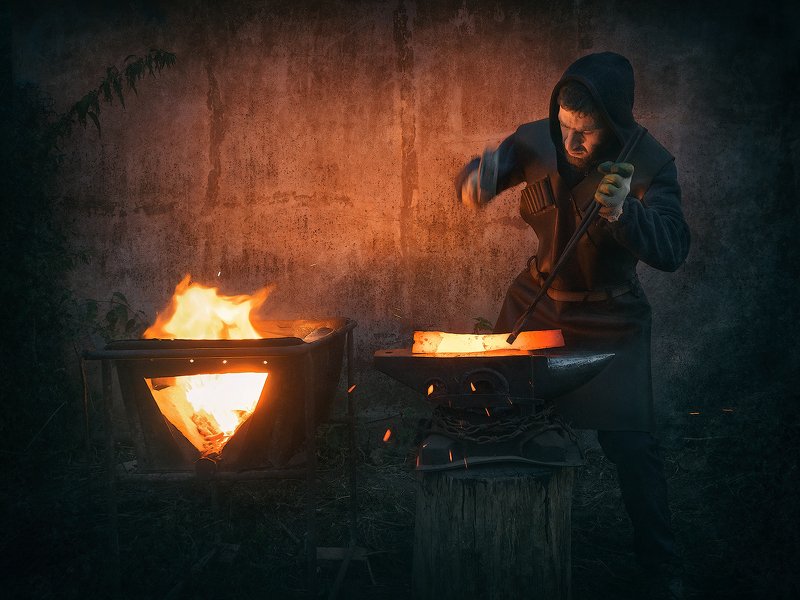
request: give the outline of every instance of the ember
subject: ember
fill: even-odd
[[[268,376],[267,372],[242,372],[238,373],[188,375],[175,377],[146,379],[146,383],[163,415],[204,455],[219,453],[241,424],[245,422],[255,409]],[[224,296],[217,293],[217,289],[191,282],[188,274],[177,286],[169,307],[157,318],[156,323],[145,331],[144,338],[177,339],[257,339],[265,337],[258,333],[250,318],[251,314],[261,306],[268,296],[269,289],[265,288],[252,295]]]

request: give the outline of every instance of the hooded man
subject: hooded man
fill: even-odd
[[[634,78],[630,61],[618,54],[606,52],[582,57],[568,68],[552,92],[548,118],[522,125],[495,149],[489,149],[465,166],[455,183],[462,202],[480,207],[502,191],[524,182],[519,212],[538,237],[536,253],[509,288],[494,330],[509,333],[538,291],[592,203],[600,203],[600,216],[588,229],[527,322],[525,329],[561,329],[567,347],[616,354],[609,366],[591,382],[556,401],[556,410],[576,427],[598,430],[598,440],[607,457],[616,464],[623,498],[634,529],[634,545],[639,563],[655,573],[677,562],[667,500],[667,489],[655,431],[652,397],[650,345],[651,309],[635,273],[639,260],[662,271],[675,271],[688,255],[690,233],[681,210],[681,194],[673,157],[648,133],[644,133],[623,163],[612,162],[641,129],[633,118]]]

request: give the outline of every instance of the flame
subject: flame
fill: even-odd
[[[449,456],[450,462],[453,462],[453,457],[452,450],[449,450]]]
[[[485,408],[485,410],[487,417],[491,417],[490,410],[489,412],[489,408]]]
[[[191,282],[191,275],[186,275],[176,288],[170,304],[167,309],[158,316],[156,322],[144,332],[144,338],[181,339],[258,339],[262,337],[256,330],[250,320],[251,313],[259,309],[267,298],[271,288],[263,288],[252,295],[223,296],[217,293],[217,288],[209,287]]]
[[[353,392],[356,387],[356,385],[354,384],[350,386],[347,391],[348,394]]]
[[[477,392],[476,387],[473,382],[470,382],[470,388],[472,392]]]
[[[427,395],[429,396],[434,392],[435,388],[433,384],[430,384],[427,389]]]
[[[245,422],[255,409],[268,376],[267,372],[238,372],[234,373],[208,373],[145,380],[162,413],[203,455],[219,453],[241,424]],[[264,288],[251,295],[226,296],[218,294],[217,289],[192,282],[189,274],[177,286],[169,306],[144,333],[145,338],[176,339],[261,339],[249,316],[262,305],[268,296],[269,288]]]
[[[383,442],[388,442],[392,434],[392,433],[391,429],[387,429],[383,437]]]

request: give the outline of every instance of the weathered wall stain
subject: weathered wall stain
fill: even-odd
[[[206,70],[208,81],[208,88],[207,105],[210,113],[209,158],[209,170],[207,179],[206,206],[212,208],[217,204],[219,192],[219,181],[221,168],[220,147],[223,141],[226,127],[225,110],[220,94],[219,86],[213,70],[211,59],[206,65]]]
[[[416,96],[414,86],[414,61],[412,33],[409,24],[409,17],[404,0],[399,0],[397,8],[394,13],[394,38],[396,53],[396,68],[399,81],[401,140],[401,189],[402,205],[400,211],[400,253],[406,262],[409,257],[409,239],[414,199],[418,189],[418,169],[415,145],[416,135]]]

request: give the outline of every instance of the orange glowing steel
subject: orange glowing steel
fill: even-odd
[[[439,354],[459,354],[493,352],[526,352],[541,349],[565,346],[561,330],[523,331],[516,339],[513,345],[509,345],[506,340],[509,334],[459,334],[436,331],[415,331],[412,353]]]
[[[391,429],[387,429],[383,437],[383,442],[388,442],[391,437],[392,433]]]
[[[147,386],[164,416],[204,455],[219,453],[238,428],[254,412],[268,376],[267,372],[239,372],[235,373],[204,373],[192,375],[146,379]],[[252,295],[224,296],[217,293],[217,289],[191,282],[188,274],[178,285],[168,308],[159,315],[154,325],[145,331],[144,338],[175,339],[257,339],[261,337],[249,318],[266,300],[269,291],[266,287]]]

